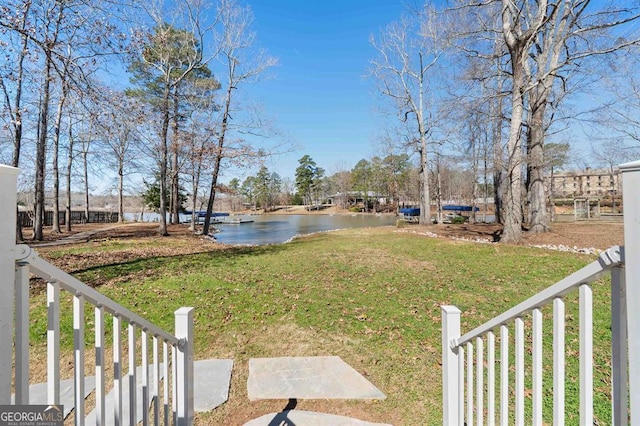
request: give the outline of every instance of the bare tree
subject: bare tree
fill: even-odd
[[[201,178],[203,173],[209,170],[214,156],[210,149],[216,136],[216,123],[218,107],[211,87],[204,89],[204,96],[194,96],[197,101],[197,105],[194,110],[191,119],[190,128],[183,133],[184,141],[186,148],[186,165],[187,173],[191,181],[192,207],[192,213],[190,229],[196,231],[197,212],[200,208],[199,201],[199,196],[201,189]],[[216,84],[215,91],[220,86]]]
[[[431,224],[430,215],[429,164],[428,158],[429,140],[433,125],[429,99],[435,97],[429,78],[444,52],[437,12],[426,4],[423,13],[418,16],[406,16],[386,27],[378,38],[371,37],[370,41],[377,53],[377,57],[372,62],[371,72],[378,84],[379,91],[393,102],[400,120],[410,125],[413,135],[411,139],[420,158],[420,223],[424,225]]]
[[[611,30],[634,22],[640,17],[640,9],[616,3],[595,5],[596,2],[580,0],[558,0],[549,2],[545,24],[538,32],[535,43],[530,52],[530,66],[525,68],[529,74],[529,87],[527,88],[529,113],[527,139],[527,152],[529,212],[529,232],[543,232],[549,229],[549,220],[547,214],[547,198],[544,183],[544,143],[549,119],[547,111],[549,107],[558,108],[558,95],[553,103],[552,95],[566,88],[567,75],[566,70],[577,63],[583,68],[589,59],[624,49],[639,42],[637,37],[612,36]],[[559,79],[563,82],[560,88],[555,82]]]
[[[107,161],[111,169],[115,170],[117,175],[118,223],[124,222],[124,208],[125,178],[140,167],[139,157],[141,140],[139,133],[139,125],[144,118],[144,109],[142,105],[122,93],[110,91],[105,88],[103,97],[108,101],[100,112],[96,114],[96,122],[97,132],[104,148]]]
[[[530,50],[547,19],[547,1],[543,0],[535,4],[526,0],[522,0],[515,2],[511,0],[502,0],[502,33],[508,49],[511,66],[511,116],[507,146],[507,175],[508,183],[505,193],[505,213],[503,234],[501,240],[505,242],[517,242],[521,241],[522,223],[522,150],[521,140],[523,119],[525,110],[525,94],[527,82],[527,75],[528,57]]]
[[[618,139],[622,139],[634,146],[640,146],[640,102],[640,63],[638,59],[638,48],[629,55],[621,56],[616,53],[606,70],[608,77],[605,83],[610,89],[606,93],[614,95],[609,101],[606,108],[589,115],[589,120],[598,124],[598,133],[605,133],[609,135],[613,132]]]
[[[28,54],[28,46],[29,40],[25,33],[27,26],[27,19],[31,5],[31,0],[23,2],[22,7],[16,8],[16,26],[20,31],[15,68],[8,70],[8,76],[12,76],[12,80],[14,85],[13,92],[13,103],[11,96],[11,90],[5,80],[4,73],[0,73],[0,87],[4,96],[5,106],[8,110],[10,126],[13,138],[13,152],[11,165],[14,167],[19,167],[22,147],[23,125],[23,109],[22,105],[23,97],[24,71],[24,61]],[[23,241],[22,225],[18,219],[16,226],[17,228],[17,240]]]
[[[100,57],[110,54],[102,48],[109,46],[120,46],[121,38],[113,33],[117,26],[113,22],[116,14],[111,10],[107,20],[102,2],[87,2],[80,0],[45,2],[33,2],[29,0],[17,0],[4,2],[0,16],[0,28],[21,35],[23,53],[27,48],[33,48],[33,53],[39,52],[41,56],[42,81],[40,91],[35,95],[39,98],[35,168],[34,239],[41,240],[44,222],[45,185],[47,160],[47,144],[51,136],[49,124],[51,106],[55,101],[55,81],[57,77],[62,84],[53,129],[53,154],[52,158],[54,186],[54,216],[58,213],[57,194],[59,187],[58,160],[58,148],[60,143],[62,118],[64,107],[69,91],[86,72],[94,67],[88,65],[99,62]],[[55,216],[54,221],[54,230],[59,231],[58,220]]]
[[[223,85],[225,86],[225,94],[222,102],[220,123],[217,130],[217,140],[214,149],[214,162],[205,219],[202,231],[205,235],[209,233],[210,222],[223,158],[230,154],[225,151],[230,126],[232,106],[236,100],[234,93],[241,85],[255,81],[265,70],[276,65],[277,61],[274,57],[268,56],[264,50],[257,50],[254,45],[256,35],[251,29],[253,14],[249,7],[243,7],[234,0],[221,0],[218,7],[218,12],[222,26],[221,31],[216,34],[216,42],[219,47],[219,53],[218,58],[225,69]]]

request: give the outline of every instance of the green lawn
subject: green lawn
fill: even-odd
[[[386,228],[339,231],[301,239],[288,244],[251,248],[237,248],[200,254],[128,261],[78,272],[77,277],[99,287],[108,296],[168,330],[173,330],[173,312],[181,306],[195,306],[195,359],[215,357],[233,358],[236,362],[231,401],[211,414],[197,417],[200,423],[214,424],[242,416],[242,406],[249,404],[241,390],[247,360],[252,357],[312,355],[339,355],[388,395],[385,401],[374,403],[342,402],[336,405],[369,420],[405,425],[441,424],[440,305],[453,303],[463,311],[462,327],[465,332],[516,304],[592,261],[593,257],[515,246],[466,243],[430,238]],[[594,285],[597,413],[601,424],[608,423],[608,361],[609,317],[607,284]],[[36,350],[42,346],[46,328],[46,317],[42,301],[44,296],[36,291],[32,303],[32,336]],[[578,352],[571,330],[577,327],[576,299],[569,297],[567,307],[568,353]],[[567,424],[577,424],[577,396],[567,391]],[[70,315],[64,315],[65,349],[70,349],[72,341]],[[549,388],[545,416],[550,424],[551,391]],[[62,247],[47,256],[62,257],[71,249]],[[567,370],[571,375],[577,373],[577,365],[570,358]],[[551,352],[551,337],[546,334],[545,356]],[[126,240],[111,250],[127,246]],[[551,312],[545,309],[545,319],[550,318]],[[567,386],[576,387],[570,379]]]

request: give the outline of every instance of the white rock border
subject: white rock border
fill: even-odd
[[[551,244],[529,244],[528,247],[565,252],[599,256],[604,250],[592,247],[588,248],[580,248],[576,246],[572,247],[560,244],[559,245]],[[447,237],[428,231],[423,231],[400,229],[393,232],[405,233],[409,233],[426,236],[432,238],[442,238],[451,240],[485,244],[498,244],[490,239],[477,237],[475,238],[453,237]]]

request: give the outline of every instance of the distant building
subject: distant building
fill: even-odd
[[[327,204],[332,205],[341,204],[345,206],[350,206],[359,204],[363,204],[365,201],[365,197],[363,193],[355,191],[349,191],[351,192],[341,193],[339,192],[335,194],[327,196],[326,201]],[[380,204],[387,204],[387,198],[379,194],[372,191],[368,191],[368,197],[369,202],[375,201]]]
[[[621,178],[619,170],[616,168],[612,170],[606,169],[594,169],[588,168],[583,171],[573,171],[554,173],[553,178],[549,176],[546,183],[550,193],[555,198],[596,197],[607,197],[621,195]]]

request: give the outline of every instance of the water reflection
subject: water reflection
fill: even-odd
[[[303,235],[323,231],[348,228],[375,227],[395,224],[396,218],[391,215],[277,215],[267,215],[265,216],[244,216],[243,219],[253,220],[255,222],[238,224],[218,224],[214,225],[222,231],[216,234],[217,241],[227,244],[258,245],[282,243],[297,235]]]

